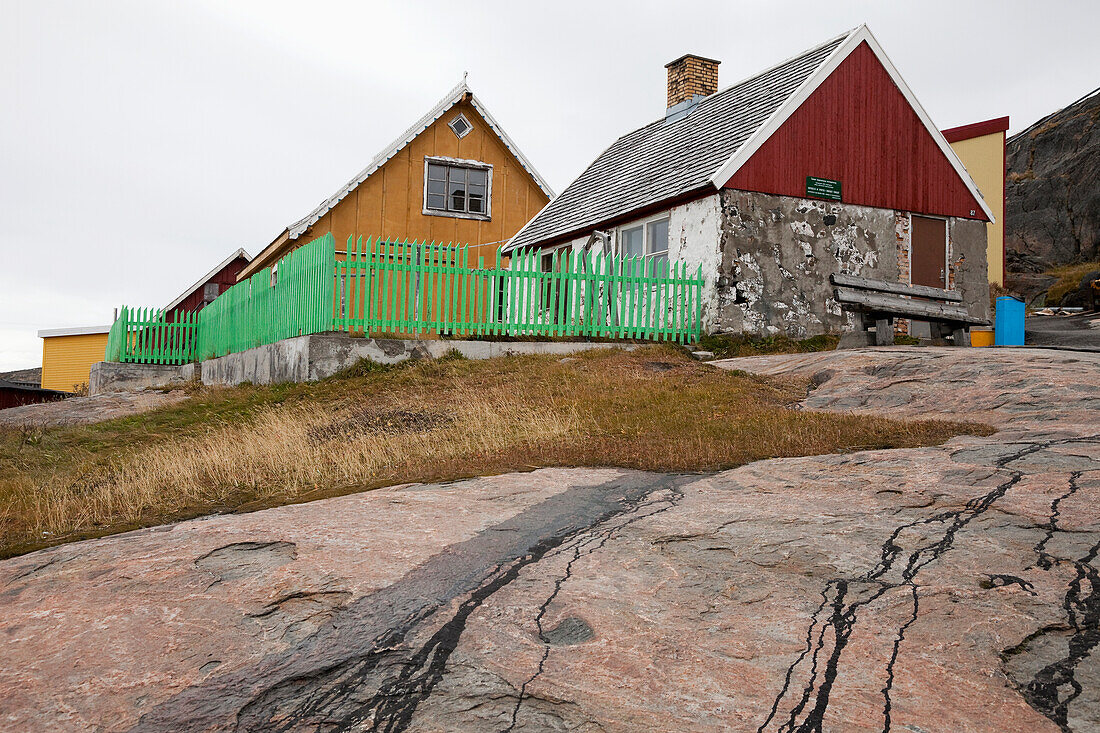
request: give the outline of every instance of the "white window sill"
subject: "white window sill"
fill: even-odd
[[[424,215],[457,218],[468,219],[482,221],[491,221],[491,216],[487,214],[481,214],[462,212],[454,212],[431,209],[424,208],[422,212]]]

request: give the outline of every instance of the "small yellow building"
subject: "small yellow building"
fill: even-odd
[[[1006,270],[1004,235],[1006,156],[1006,133],[1009,126],[1009,116],[998,118],[944,130],[942,132],[978,187],[994,215],[995,221],[987,224],[988,245],[987,249],[989,283],[1003,286]]]
[[[110,325],[101,326],[40,330],[37,335],[43,339],[43,349],[41,387],[72,393],[84,391],[89,383],[91,365],[104,360],[107,341]]]
[[[289,225],[238,274],[238,282],[273,264],[295,248],[331,231],[341,251],[350,235],[356,236],[470,245],[470,262],[483,255],[489,263],[499,248],[548,203],[553,191],[470,89],[463,81],[354,177],[302,219]]]

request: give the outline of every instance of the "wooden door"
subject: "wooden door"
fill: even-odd
[[[913,215],[912,220],[911,232],[912,236],[910,262],[912,285],[922,285],[946,289],[947,243],[946,220]]]

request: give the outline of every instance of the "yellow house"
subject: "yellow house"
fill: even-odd
[[[41,382],[42,387],[71,393],[83,391],[89,383],[91,365],[105,359],[105,352],[110,325],[102,326],[39,330],[38,336],[43,339],[43,352]]]
[[[351,180],[302,219],[289,225],[238,274],[238,282],[273,264],[296,247],[331,231],[340,251],[350,235],[470,245],[470,262],[483,255],[488,263],[500,247],[549,202],[552,190],[464,81],[378,155]]]
[[[986,225],[988,241],[987,250],[989,283],[1003,286],[1006,270],[1004,235],[1006,160],[1005,156],[1006,134],[1009,125],[1009,116],[998,118],[944,130],[942,132],[978,187],[994,215],[995,221]]]

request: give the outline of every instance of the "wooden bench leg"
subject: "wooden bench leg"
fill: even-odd
[[[876,335],[876,345],[883,346],[894,345],[894,331],[891,323],[891,319],[887,318],[880,318],[875,321]]]
[[[969,330],[965,328],[957,328],[952,331],[953,342],[955,346],[971,346]]]

